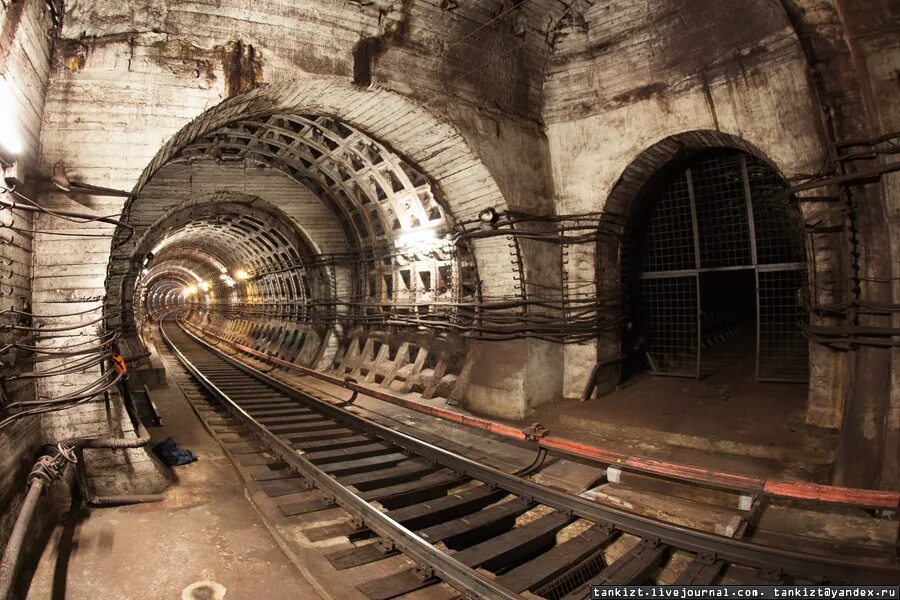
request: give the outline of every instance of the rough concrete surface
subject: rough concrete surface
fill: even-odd
[[[151,430],[156,442],[173,436],[181,447],[192,450],[199,458],[198,462],[174,468],[179,480],[166,493],[162,503],[80,511],[70,515],[56,529],[40,560],[27,599],[93,600],[99,598],[130,600],[292,599],[317,597],[313,587],[305,580],[277,544],[245,495],[245,488],[227,457],[196,417],[169,376],[167,388],[154,391],[153,396],[163,419],[164,427]]]

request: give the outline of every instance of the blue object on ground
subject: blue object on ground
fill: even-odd
[[[189,450],[179,449],[174,439],[170,437],[154,446],[153,450],[164,463],[169,466],[175,466],[187,464],[197,461],[199,459]]]

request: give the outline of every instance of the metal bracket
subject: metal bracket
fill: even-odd
[[[426,581],[434,578],[434,571],[433,567],[420,565],[415,568],[413,572],[417,578],[418,578],[422,581]]]
[[[535,503],[534,497],[528,494],[523,494],[517,499],[521,502],[526,505],[530,505]]]
[[[616,529],[615,525],[609,522],[605,521],[598,521],[595,526],[608,534],[612,533]]]
[[[532,474],[541,468],[548,454],[546,448],[538,446],[538,452],[531,464],[515,472],[514,475],[522,477]],[[539,423],[535,422],[522,430],[526,440],[538,444],[540,439],[548,436],[549,431],[546,427]]]
[[[525,436],[527,441],[531,441],[537,443],[542,438],[549,436],[549,430],[541,424],[536,422],[527,427],[522,430]]]

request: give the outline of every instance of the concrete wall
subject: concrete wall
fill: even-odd
[[[848,16],[852,39],[862,55],[870,87],[871,101],[875,109],[875,126],[877,131],[886,132],[900,131],[900,103],[896,102],[900,83],[900,36],[897,31],[897,23],[900,18],[900,8],[894,3],[882,2],[878,14],[891,26],[881,27],[882,18],[870,20],[867,11],[857,8],[855,13]],[[894,234],[890,236],[893,260],[893,269],[886,272],[892,281],[892,293],[895,303],[900,296],[900,279],[896,257],[900,256],[900,235],[895,234],[900,228],[900,174],[894,173],[882,179],[882,193],[887,205],[885,215]],[[900,448],[900,349],[894,348],[892,352],[890,388],[890,402],[885,421],[885,438],[886,454]],[[895,454],[893,460],[889,460],[881,476],[884,486],[900,480],[900,461]],[[895,312],[891,323],[892,327],[900,327],[900,313]]]
[[[509,208],[548,213],[553,211],[547,147],[539,126],[541,84],[547,48],[546,30],[564,7],[523,5],[484,29],[476,26],[497,16],[495,3],[484,0],[447,12],[436,2],[378,2],[365,6],[341,1],[309,2],[219,3],[215,4],[147,2],[139,5],[96,0],[69,6],[52,80],[43,137],[44,167],[63,159],[73,179],[125,189],[132,188],[163,142],[191,120],[228,97],[257,85],[300,80],[307,74],[327,75],[397,89],[452,124],[488,170]],[[56,286],[51,278],[36,302],[91,301],[101,296],[108,248],[102,239],[81,244],[78,265],[60,244],[48,238],[37,240],[45,271],[68,276]],[[496,258],[509,251],[506,239],[483,241],[477,258],[480,278],[500,294],[508,293],[499,284],[509,278],[509,261]],[[121,201],[95,197],[69,198],[57,193],[43,197],[54,206],[113,214],[121,211]],[[493,413],[525,414],[529,407],[521,402],[525,372],[524,363],[519,371],[518,395],[492,397]],[[534,403],[556,398],[558,386],[533,387]],[[539,354],[561,360],[559,348],[537,344]],[[78,381],[55,382],[46,391],[55,395]],[[48,422],[48,433],[53,435],[72,426],[67,416],[60,427]],[[470,381],[472,386],[492,387],[495,375]],[[493,192],[482,195],[475,212],[492,202]],[[84,416],[89,428],[100,426],[98,411],[94,417]],[[547,261],[535,252],[525,259],[528,264]],[[42,227],[58,227],[53,219],[43,219]],[[532,268],[554,276],[551,259],[551,268]]]
[[[598,2],[584,13],[581,25],[571,27],[558,45],[547,74],[545,110],[558,212],[585,212],[603,210],[607,198],[623,172],[645,149],[670,136],[692,130],[712,130],[729,134],[755,145],[788,176],[817,170],[824,156],[818,113],[807,80],[803,55],[793,32],[780,9],[767,2],[755,2],[742,9],[744,17],[735,21],[720,2],[683,2],[677,9],[669,3]],[[596,343],[567,347],[564,396],[579,397],[598,354]],[[570,261],[570,286],[585,285],[596,279],[594,248],[585,244],[575,249]],[[606,358],[616,355],[618,349],[605,349]]]
[[[12,135],[6,128],[11,125],[21,142],[20,165],[25,172],[33,169],[39,155],[41,123],[50,68],[53,22],[45,3],[39,0],[0,4],[0,136]],[[32,219],[26,214],[0,209],[0,312],[12,309],[30,311],[32,280]],[[39,418],[22,418],[0,430],[0,547],[4,547],[11,525],[11,518],[16,514],[27,475],[32,465],[41,440]],[[3,395],[0,399],[0,421],[8,415],[3,406],[9,402],[34,400],[34,386],[28,379],[3,382]],[[11,350],[0,354],[0,374],[8,376],[32,370],[32,363],[25,360],[29,355],[20,350]],[[31,345],[33,338],[22,331],[9,331],[5,325],[28,325],[28,320],[4,314],[0,320],[0,346],[18,341]],[[15,198],[10,194],[0,191],[0,199],[7,203]],[[35,188],[29,184],[19,189],[29,195]],[[10,140],[0,138],[0,146]]]
[[[887,97],[897,93],[896,9],[883,2],[843,4],[843,17],[830,2],[785,2],[788,9],[762,0],[742,4],[737,19],[732,6],[717,2],[598,2],[571,19],[559,37],[546,79],[544,115],[549,139],[558,212],[600,211],[617,185],[636,184],[619,180],[630,166],[642,169],[643,152],[662,140],[690,131],[721,133],[770,160],[787,177],[818,172],[827,158],[831,141],[897,130],[896,104]],[[886,396],[887,369],[872,362],[852,368],[853,357],[812,344],[808,421],[826,427],[840,427],[848,412],[862,420],[873,419],[897,435],[896,393],[891,416],[852,400],[854,369],[871,374],[867,397]],[[567,347],[563,396],[579,397],[594,361],[617,355],[617,335],[607,341]],[[834,237],[832,248],[814,257],[821,287],[847,290],[847,247],[843,237]],[[584,245],[570,256],[569,285],[602,282],[619,274],[596,272],[595,249]],[[876,249],[887,244],[871,226],[860,236],[869,258],[862,270],[881,273],[875,279],[888,277],[897,264],[876,266],[891,255]],[[889,465],[896,474],[896,441],[883,444],[866,460],[847,458],[856,472],[862,463]],[[883,180],[884,190],[858,202],[878,212],[878,206],[895,207],[895,175]],[[839,207],[815,202],[803,204],[805,215],[841,225]],[[857,125],[865,113],[866,95],[879,124],[864,128]],[[843,447],[860,447],[880,437],[870,430]],[[866,92],[856,75],[869,72],[872,90]],[[819,298],[825,303],[849,299],[840,292]],[[855,478],[858,485],[876,486],[877,476]],[[810,34],[818,35],[816,52],[810,52]],[[896,486],[896,476],[886,476],[881,485]],[[896,212],[884,215],[883,222],[896,223]],[[835,188],[815,193],[838,195]],[[871,287],[863,295],[878,297]],[[859,40],[844,37],[855,32]]]

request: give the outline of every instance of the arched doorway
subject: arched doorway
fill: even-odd
[[[808,345],[800,327],[807,314],[804,301],[807,266],[801,219],[792,204],[787,184],[772,166],[752,154],[732,148],[712,148],[680,157],[655,175],[638,200],[625,238],[621,266],[628,316],[622,347],[626,377],[643,369],[657,375],[703,378],[726,369],[753,370],[756,381],[806,382],[808,378]]]

